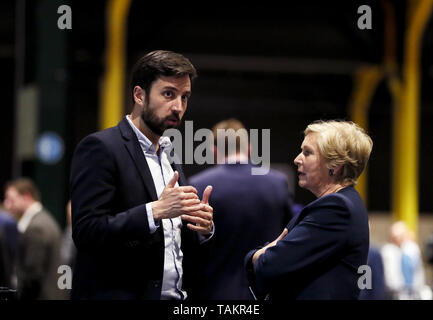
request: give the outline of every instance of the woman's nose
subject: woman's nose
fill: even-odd
[[[294,160],[294,164],[297,166],[300,165],[300,161],[301,153],[299,154],[298,155]]]

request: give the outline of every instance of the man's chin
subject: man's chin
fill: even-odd
[[[162,136],[165,131],[169,129],[175,129],[179,128],[180,124],[181,123],[178,123],[174,124],[164,124],[166,125],[155,126],[147,124],[147,125],[151,131],[155,134],[159,136]]]
[[[165,129],[163,131],[161,127],[162,126],[157,126],[153,125],[153,123],[148,122],[150,121],[145,121],[146,124],[149,129],[155,134],[159,136],[163,136],[162,135]]]
[[[170,129],[174,129],[178,128],[178,126],[174,126],[168,125],[170,126],[165,126],[163,130],[161,129],[151,129],[151,131],[159,136],[163,136],[165,131]]]

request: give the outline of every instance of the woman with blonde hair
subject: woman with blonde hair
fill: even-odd
[[[250,284],[253,292],[260,298],[267,297],[274,300],[289,299],[357,299],[360,292],[360,276],[358,272],[359,266],[366,265],[369,245],[369,232],[367,211],[361,198],[354,187],[358,178],[366,167],[373,145],[371,138],[354,122],[330,120],[331,121],[318,121],[308,125],[304,132],[305,137],[301,146],[301,153],[293,160],[298,169],[299,186],[312,192],[318,198],[306,206],[286,227],[281,235],[272,242],[260,249],[250,251],[245,260]]]

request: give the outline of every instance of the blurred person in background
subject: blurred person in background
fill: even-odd
[[[318,198],[304,207],[297,217],[291,220],[281,235],[271,243],[260,249],[250,251],[245,260],[250,283],[258,298],[268,298],[274,300],[311,299],[358,299],[360,293],[358,268],[367,263],[369,236],[368,215],[362,199],[354,187],[359,176],[366,166],[373,146],[371,138],[358,126],[352,122],[329,120],[331,121],[318,121],[308,125],[304,132],[305,137],[301,147],[301,153],[295,158],[294,163],[298,168],[299,186],[312,192]]]
[[[425,285],[425,275],[421,253],[418,245],[414,240],[414,236],[412,232],[403,221],[397,221],[391,225],[389,235],[390,241],[382,247],[381,252],[384,261],[385,279],[386,286],[389,298],[397,300],[413,300],[417,299],[430,300],[432,299],[431,289]]]
[[[369,250],[368,255],[367,264],[371,269],[371,288],[364,288],[360,293],[359,300],[382,300],[387,299],[385,287],[384,270],[383,262],[380,250],[377,246],[371,244]]]
[[[381,254],[383,258],[385,275],[385,279],[387,294],[388,299],[399,299],[400,290],[401,292],[404,287],[404,279],[402,270],[401,266],[402,260],[402,255],[400,246],[403,241],[404,237],[404,233],[406,228],[404,223],[392,224],[389,230],[389,241],[383,246],[381,250]]]
[[[10,270],[10,262],[8,258],[6,240],[4,236],[3,231],[4,230],[0,229],[0,287],[3,287],[10,288],[11,273]]]
[[[382,300],[387,299],[385,284],[385,279],[383,261],[379,247],[374,244],[370,243],[368,255],[367,264],[371,269],[371,288],[363,288],[360,293],[359,300]],[[369,229],[371,235],[371,225],[369,221]]]
[[[66,225],[62,237],[61,252],[62,264],[70,266],[72,270],[75,263],[76,249],[72,238],[72,234],[71,211],[71,201],[69,200],[66,206]]]
[[[0,205],[0,231],[2,235],[3,243],[3,251],[4,255],[3,257],[4,265],[5,279],[4,283],[0,285],[5,287],[16,288],[16,278],[13,273],[13,262],[15,258],[16,249],[17,245],[18,233],[17,225],[16,221],[10,213],[3,210]]]
[[[49,299],[63,299],[63,294],[57,285],[58,276],[57,271],[60,264],[61,264],[60,255],[61,231],[57,223],[53,218],[50,213],[45,210],[40,202],[40,193],[33,181],[27,178],[20,178],[7,183],[5,190],[5,198],[4,203],[7,210],[13,214],[18,221],[18,227],[19,235],[15,262],[15,266],[17,279],[17,288],[18,298],[22,300]]]
[[[247,300],[254,299],[249,290],[247,278],[243,263],[244,257],[250,249],[256,247],[265,242],[275,239],[282,231],[292,216],[291,209],[292,199],[288,187],[287,179],[282,173],[272,170],[265,175],[252,175],[252,165],[249,161],[249,143],[247,134],[243,135],[241,130],[246,130],[241,122],[235,119],[229,119],[216,124],[213,129],[214,143],[214,158],[224,159],[224,164],[220,164],[191,177],[189,181],[197,190],[200,195],[208,185],[213,185],[213,192],[210,204],[214,209],[215,238],[211,249],[203,253],[197,261],[201,266],[198,270],[200,275],[197,290],[194,294],[194,298],[205,300]],[[234,131],[225,131],[227,135],[223,150],[217,150],[217,130],[230,130]],[[236,143],[236,148],[228,148],[229,140]]]

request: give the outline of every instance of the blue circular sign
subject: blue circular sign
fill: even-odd
[[[40,161],[46,164],[54,164],[58,162],[63,157],[64,149],[64,144],[62,138],[57,134],[53,132],[45,132],[39,136],[36,142],[36,154]]]

